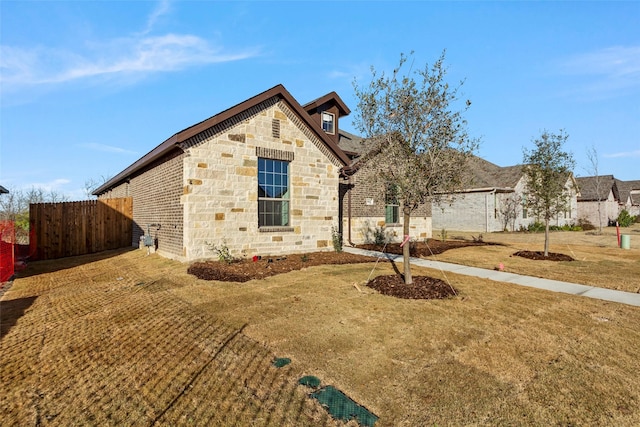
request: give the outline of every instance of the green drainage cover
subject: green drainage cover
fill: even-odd
[[[311,394],[312,397],[316,399],[326,408],[333,418],[340,419],[347,422],[351,419],[356,419],[359,424],[369,427],[373,427],[378,417],[363,407],[359,405],[339,390],[332,386],[328,386]]]
[[[320,379],[314,376],[303,376],[305,377],[300,378],[298,382],[299,384],[313,388],[317,388],[320,384]]]
[[[274,366],[278,368],[284,367],[285,366],[291,363],[291,359],[287,358],[276,358],[273,363]]]

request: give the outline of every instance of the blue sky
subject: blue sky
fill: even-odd
[[[575,155],[577,176],[590,175],[586,149],[596,147],[600,174],[611,174],[626,181],[640,178],[640,2],[224,2],[202,1],[0,1],[0,184],[8,188],[44,187],[80,200],[86,180],[115,175],[175,133],[280,83],[302,104],[335,90],[352,110],[356,109],[352,80],[365,83],[371,78],[370,67],[387,72],[397,65],[400,54],[413,51],[416,67],[434,62],[445,48],[449,82],[465,80],[462,96],[473,103],[466,115],[470,135],[481,138],[480,156],[503,167],[522,162],[522,150],[545,129],[554,132],[564,128],[570,137],[566,148]],[[340,127],[353,132],[349,116]]]

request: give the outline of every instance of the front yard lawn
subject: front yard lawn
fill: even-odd
[[[502,425],[640,425],[640,378],[637,374],[637,356],[640,352],[640,310],[634,307],[417,268],[413,272],[445,280],[459,291],[458,297],[442,300],[405,300],[382,295],[364,285],[375,264],[323,265],[243,283],[198,280],[186,272],[188,266],[137,250],[33,263],[0,300],[2,323],[0,371],[0,415],[7,424],[175,425],[192,423],[202,425],[338,425],[316,401],[308,397],[312,390],[297,383],[301,377],[312,375],[337,388],[379,417],[376,426],[497,424]],[[378,263],[372,275],[394,274],[390,263]],[[273,367],[274,357],[288,357],[292,363],[282,368]]]

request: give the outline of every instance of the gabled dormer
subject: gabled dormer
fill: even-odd
[[[349,109],[336,92],[332,92],[302,106],[309,115],[320,127],[327,135],[331,139],[337,144],[339,141],[339,119],[350,114]]]

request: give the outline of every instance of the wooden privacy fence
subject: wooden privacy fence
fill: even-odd
[[[122,198],[73,202],[30,204],[30,251],[35,259],[41,260],[80,255],[131,246],[132,242],[132,228],[133,202],[131,197]]]

